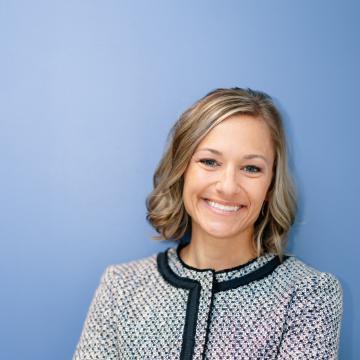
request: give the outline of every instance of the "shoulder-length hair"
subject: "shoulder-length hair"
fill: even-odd
[[[153,190],[146,199],[147,214],[146,219],[160,235],[151,237],[156,240],[178,240],[191,232],[191,220],[185,209],[182,197],[184,181],[184,174],[197,146],[212,129],[220,123],[231,116],[240,114],[249,115],[264,120],[270,129],[275,156],[272,181],[269,187],[267,199],[254,225],[254,232],[253,245],[258,257],[267,252],[277,253],[282,261],[283,252],[287,244],[287,236],[291,226],[294,222],[297,210],[297,197],[295,185],[288,167],[287,145],[282,118],[271,97],[263,92],[239,88],[222,88],[212,91],[199,100],[183,113],[171,129],[168,138],[167,147],[157,167],[153,177]]]

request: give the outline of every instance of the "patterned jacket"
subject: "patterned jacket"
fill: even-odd
[[[195,269],[185,264],[179,256],[180,249],[185,245],[181,243],[175,247],[142,259],[107,267],[102,277],[89,309],[73,360],[156,359],[197,359],[282,359],[337,359],[343,307],[343,292],[338,279],[329,273],[321,272],[307,265],[295,257],[286,255],[282,263],[275,254],[268,253],[237,267],[221,271]]]

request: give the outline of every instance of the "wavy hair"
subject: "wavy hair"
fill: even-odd
[[[270,129],[275,156],[272,180],[268,190],[267,200],[264,201],[263,207],[254,225],[254,231],[253,246],[258,256],[268,252],[276,253],[282,261],[284,250],[287,244],[287,235],[294,222],[297,210],[297,195],[295,185],[289,170],[286,138],[282,118],[271,97],[264,92],[235,87],[227,89],[221,88],[212,91],[199,100],[183,113],[170,130],[165,151],[155,171],[153,178],[153,190],[146,199],[147,214],[146,219],[160,235],[152,236],[153,240],[178,240],[191,232],[191,219],[184,207],[182,196],[184,181],[184,174],[197,146],[212,129],[230,116],[242,114],[262,119]]]

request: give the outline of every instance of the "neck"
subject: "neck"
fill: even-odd
[[[215,238],[207,236],[197,236],[197,234],[192,234],[190,244],[180,250],[180,258],[188,265],[198,269],[213,269],[216,271],[232,268],[246,263],[256,257],[256,252],[253,246],[252,241],[253,232],[252,231],[246,234],[240,234],[243,236],[236,238]]]

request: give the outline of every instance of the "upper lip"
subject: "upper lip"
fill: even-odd
[[[204,199],[210,201],[215,202],[221,204],[225,206],[244,206],[244,205],[240,203],[230,202],[221,200],[206,198]]]

